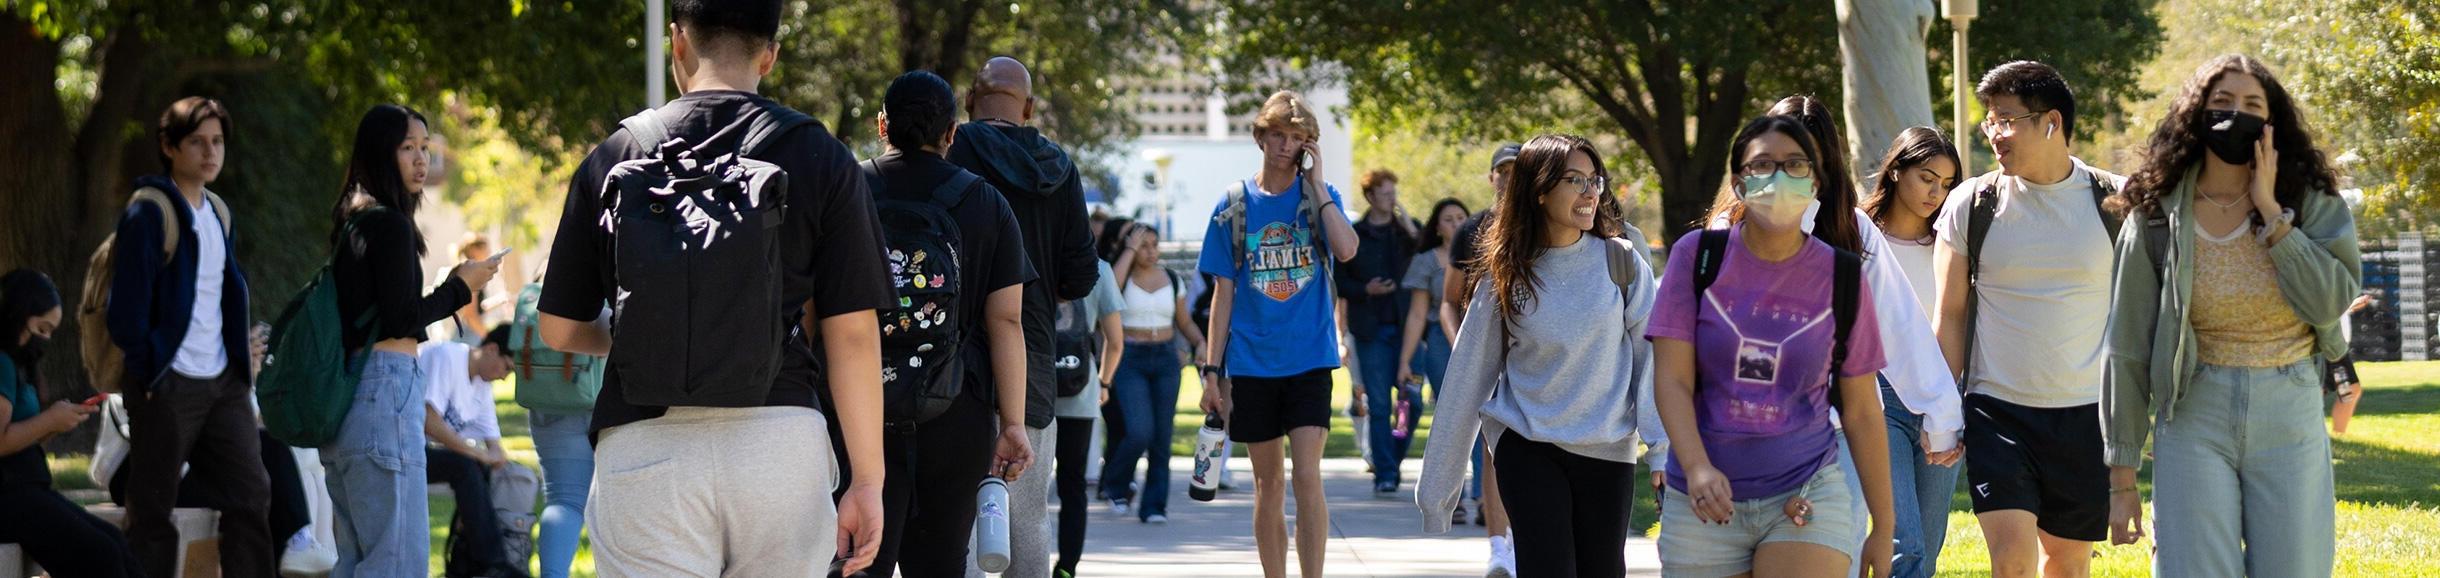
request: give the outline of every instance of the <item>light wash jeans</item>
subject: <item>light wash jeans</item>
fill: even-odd
[[[353,360],[363,376],[337,438],[320,448],[336,516],[337,563],[331,574],[332,578],[428,576],[430,552],[424,431],[425,383],[415,357],[398,353],[374,351]]]
[[[545,502],[536,546],[540,562],[540,576],[544,578],[565,578],[579,545],[585,509],[594,469],[593,448],[588,436],[591,417],[589,413],[558,413],[531,409],[528,415],[532,438],[543,472]]]
[[[2155,573],[2161,577],[2328,576],[2333,571],[2335,506],[2330,444],[2321,413],[2320,361],[2309,359],[2278,368],[2238,368],[2203,365],[2175,403],[2172,419],[2155,425],[2153,480],[2157,551]]]
[[[1892,473],[1891,488],[1895,518],[1893,536],[1894,554],[1891,575],[1896,578],[1928,578],[1934,575],[1945,537],[1946,526],[1960,466],[1941,467],[1928,464],[1922,446],[1921,416],[1910,411],[1884,380],[1882,391]]]

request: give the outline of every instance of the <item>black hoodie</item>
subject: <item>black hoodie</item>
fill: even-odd
[[[1092,292],[1099,275],[1084,205],[1081,175],[1064,150],[1031,127],[997,125],[983,122],[961,124],[945,159],[979,175],[1003,193],[1018,222],[1027,256],[1039,277],[1025,286],[1022,316],[1028,354],[1027,427],[1040,429],[1050,425],[1056,394],[1051,365],[1055,311],[1059,302],[1085,298]]]

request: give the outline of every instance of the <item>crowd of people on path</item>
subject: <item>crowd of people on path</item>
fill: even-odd
[[[1474,523],[1490,536],[1489,576],[1622,576],[1638,485],[1659,505],[1659,557],[1665,576],[1932,576],[1961,472],[1997,576],[2086,576],[2093,545],[2153,539],[2161,576],[2328,576],[2335,560],[2332,459],[2320,412],[2324,367],[2347,352],[2343,317],[2361,289],[2353,218],[2298,106],[2265,65],[2239,54],[2210,59],[2179,90],[2135,169],[2123,177],[2072,156],[2077,96],[2051,66],[2018,60],[1984,73],[1976,93],[1997,170],[1967,176],[1953,138],[1930,126],[1903,130],[1874,165],[1852,158],[1828,104],[1802,94],[1778,101],[1732,135],[1727,185],[1694,231],[1657,245],[1627,220],[1620,182],[1592,140],[1553,133],[1496,149],[1485,178],[1496,200],[1477,214],[1452,197],[1410,216],[1391,171],[1363,172],[1358,213],[1325,181],[1317,111],[1292,90],[1269,95],[1251,123],[1261,161],[1214,206],[1190,275],[1163,265],[1163,232],[1148,222],[1087,212],[1081,169],[1038,127],[1032,72],[1011,56],[986,61],[963,90],[927,70],[897,76],[880,100],[881,155],[861,160],[821,123],[756,91],[778,61],[778,1],[679,0],[668,36],[680,98],[622,120],[574,170],[541,280],[486,300],[506,252],[471,237],[427,283],[417,210],[432,179],[432,123],[413,108],[380,104],[362,116],[329,215],[329,265],[270,323],[255,323],[230,204],[212,191],[238,124],[217,100],[179,99],[155,126],[163,175],[144,177],[95,260],[74,319],[49,276],[21,268],[0,278],[0,535],[58,577],[178,575],[177,508],[217,509],[218,563],[232,577],[324,569],[336,576],[429,576],[428,484],[454,494],[445,575],[495,576],[565,576],[585,533],[600,576],[1075,576],[1093,507],[1163,525],[1171,512],[1171,446],[1183,373],[1201,377],[1200,407],[1250,459],[1255,555],[1267,576],[1322,576],[1331,526],[1320,463],[1335,411],[1357,417],[1375,498],[1397,498],[1426,407],[1436,420],[1413,490],[1426,533]],[[100,468],[126,521],[109,523],[54,490],[41,441],[103,415]],[[87,322],[81,350],[100,396],[45,402],[41,365],[57,328]],[[540,472],[509,460],[492,384],[515,375]],[[1333,408],[1334,371],[1355,376],[1348,406]],[[2137,472],[2153,461],[2152,526]]]

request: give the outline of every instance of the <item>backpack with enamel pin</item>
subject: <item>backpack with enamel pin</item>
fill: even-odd
[[[891,195],[876,164],[869,160],[861,165],[870,191],[874,194],[894,288],[898,297],[897,310],[880,313],[885,423],[896,427],[923,423],[945,412],[963,388],[960,351],[966,338],[960,305],[962,294],[961,263],[957,250],[963,237],[951,212],[980,177],[964,170],[955,171],[947,180],[918,199]]]

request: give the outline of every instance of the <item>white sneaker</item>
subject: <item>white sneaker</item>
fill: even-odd
[[[313,537],[309,529],[298,532],[286,544],[286,553],[282,558],[280,571],[283,575],[316,576],[328,573],[335,568],[337,560],[335,548],[322,547]]]
[[[1492,536],[1490,540],[1492,552],[1487,578],[1515,578],[1515,552],[1509,538],[1505,536]]]

